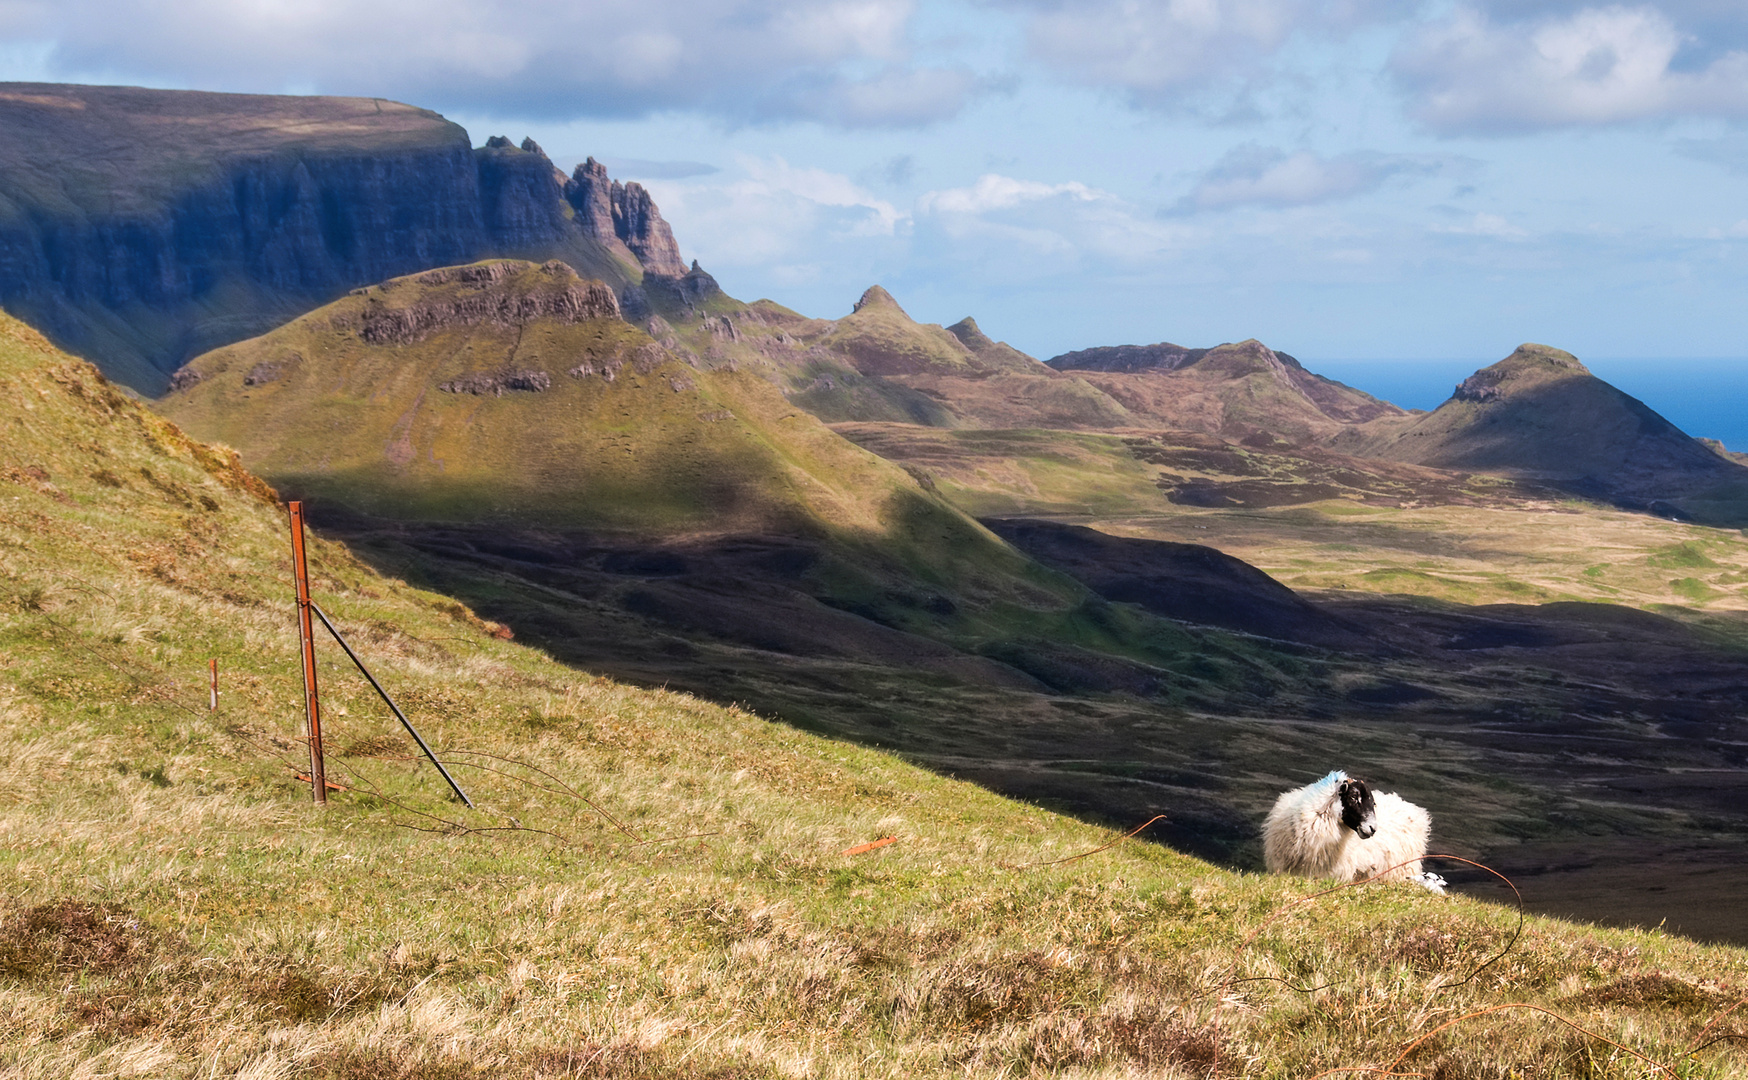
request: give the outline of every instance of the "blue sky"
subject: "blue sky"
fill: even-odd
[[[868,284],[884,283],[917,318],[947,323],[972,313],[989,333],[1041,357],[1088,345],[1169,340],[1195,346],[1254,336],[1303,358],[1493,361],[1528,339],[1564,347],[1585,358],[1748,357],[1748,17],[1738,0],[1676,0],[1608,5],[1562,0],[1389,3],[1376,0],[1001,0],[924,4],[895,0],[789,3],[743,0],[384,0],[370,5],[288,0],[0,0],[0,78],[133,83],[186,88],[389,96],[440,110],[474,137],[532,135],[566,169],[587,154],[651,188],[682,244],[737,297],[769,297],[811,315],[840,316]]]

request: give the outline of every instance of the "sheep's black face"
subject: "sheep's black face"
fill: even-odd
[[[1342,783],[1339,792],[1343,824],[1354,832],[1362,839],[1368,839],[1376,833],[1376,818],[1375,800],[1367,785],[1362,780],[1350,779]]]

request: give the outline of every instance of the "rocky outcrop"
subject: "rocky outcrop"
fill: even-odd
[[[548,373],[537,370],[475,373],[438,384],[438,390],[451,393],[464,393],[477,396],[489,395],[499,397],[508,391],[542,392],[550,389],[552,381]]]
[[[647,274],[676,278],[688,272],[670,227],[645,188],[634,182],[622,184],[609,178],[605,167],[591,157],[576,168],[563,187],[564,197],[574,210],[576,223],[586,234],[602,242],[619,244],[638,261]]]
[[[1128,345],[1092,348],[1063,353],[1044,362],[1049,366],[1060,371],[1077,370],[1128,373],[1147,371],[1173,371],[1194,363],[1208,353],[1209,349],[1193,349],[1166,342],[1146,346]]]
[[[670,227],[662,217],[646,189],[633,181],[622,186],[615,181],[611,191],[616,233],[638,258],[646,272],[666,277],[684,276],[687,270]]]
[[[52,84],[0,84],[0,304],[123,383],[155,395],[187,357],[256,334],[367,283],[488,257],[559,258],[616,290],[635,285],[644,272],[679,279],[687,274],[669,228],[643,187],[615,184],[595,165],[607,211],[573,214],[572,186],[536,143],[495,136],[476,151],[462,128],[427,110],[378,99],[221,94]]]
[[[677,278],[651,274],[645,277],[641,285],[627,287],[620,293],[620,303],[627,319],[639,322],[653,318],[659,320],[658,311],[685,317],[717,300],[726,299],[726,295],[713,277],[694,260],[689,270]],[[651,329],[651,335],[661,339],[671,332]]]
[[[565,183],[564,196],[575,212],[575,222],[586,235],[601,241],[612,241],[620,239],[614,218],[611,191],[613,184],[604,165],[590,157],[576,167],[572,175]]]
[[[367,343],[406,345],[448,328],[489,323],[517,327],[540,318],[569,324],[597,318],[619,318],[620,310],[614,292],[600,281],[583,281],[568,265],[554,260],[541,267],[538,280],[530,286],[522,280],[527,264],[505,261],[436,270],[406,280],[416,286],[454,286],[447,289],[422,289],[413,303],[398,307],[392,302],[399,283],[363,292],[372,302],[362,313],[335,316],[335,329],[355,331]],[[513,287],[501,284],[514,279]]]

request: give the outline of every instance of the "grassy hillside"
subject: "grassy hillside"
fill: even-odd
[[[9,1076],[298,1077],[336,1078],[1016,1076],[1296,1076],[1368,1065],[1446,1076],[1641,1076],[1640,1053],[1696,1078],[1737,1075],[1746,1063],[1735,1004],[1748,986],[1748,954],[1649,933],[1592,930],[1533,917],[1519,936],[1512,911],[1398,886],[1370,886],[1295,904],[1317,887],[1291,879],[1234,875],[1138,841],[1091,853],[1117,837],[895,762],[677,694],[626,689],[504,640],[456,602],[376,575],[332,542],[314,542],[316,595],[456,770],[480,809],[452,804],[363,684],[322,646],[331,777],[348,787],[318,811],[291,773],[304,762],[282,511],[228,453],[195,443],[11,320],[0,320],[0,478],[0,735],[10,779],[0,810],[0,865],[10,881],[0,919],[0,1064]],[[221,661],[221,709],[204,708],[207,658]],[[857,856],[839,853],[888,834],[898,842]]]
[[[975,488],[982,467],[913,459],[908,472],[844,441],[747,370],[694,367],[622,321],[581,311],[592,287],[559,268],[497,262],[395,280],[199,361],[167,407],[199,434],[230,439],[274,482],[354,513],[327,517],[376,568],[452,595],[576,665],[768,710],[799,726],[881,747],[1008,792],[1117,822],[1190,798],[1157,835],[1182,848],[1241,866],[1257,864],[1251,807],[1313,759],[1332,759],[1395,778],[1443,810],[1461,807],[1445,838],[1472,853],[1606,833],[1670,838],[1738,832],[1736,745],[1713,729],[1743,704],[1738,643],[1707,641],[1670,619],[1616,628],[1602,612],[1489,611],[1383,602],[1342,609],[1352,633],[1295,633],[1263,613],[1276,610],[1236,573],[1217,576],[1208,600],[1184,607],[1168,547],[1123,544],[1125,570],[1113,577],[1054,540],[1020,555],[943,499]],[[1157,508],[1370,500],[1396,508],[1430,495],[1488,505],[1483,480],[1410,466],[1182,440],[946,432],[906,424],[886,431],[975,457],[1029,456],[1022,478],[1119,518],[1108,529],[1146,540],[1149,525],[1121,500],[1151,473]],[[1619,787],[1684,770],[1699,778],[1659,787],[1621,807]],[[1683,925],[1729,935],[1702,905],[1678,913]],[[1577,770],[1562,757],[1572,738],[1588,739],[1598,757]],[[1504,716],[1526,749],[1508,753],[1493,732]],[[1678,662],[1687,699],[1671,702],[1663,684]],[[1576,597],[1507,592],[1509,601],[1592,598]],[[1380,575],[1376,592],[1417,592]],[[1410,565],[1409,586],[1441,575]],[[1499,598],[1470,589],[1462,605]],[[1119,452],[1130,464],[1096,475]]]
[[[1534,603],[1571,600],[1629,605],[1656,610],[1730,613],[1748,610],[1748,542],[1738,530],[1677,522],[1577,499],[1559,490],[1500,476],[1353,458],[1311,450],[1222,445],[1182,433],[1147,437],[1044,431],[932,431],[892,424],[842,424],[834,430],[892,460],[926,473],[941,492],[979,517],[1037,516],[1088,524],[1113,533],[1209,545],[1251,562],[1297,590],[1411,595],[1459,603]]]
[[[266,335],[200,357],[185,370],[185,387],[162,402],[164,410],[201,436],[225,440],[274,483],[325,508],[430,529],[483,527],[492,537],[454,534],[447,553],[493,551],[559,571],[589,573],[592,550],[617,546],[620,573],[659,546],[673,567],[697,567],[699,582],[682,596],[661,582],[622,598],[643,616],[669,615],[694,629],[706,624],[745,641],[787,641],[891,658],[935,651],[923,642],[893,645],[892,630],[974,648],[992,639],[1063,633],[1083,643],[1138,648],[1127,625],[1086,626],[1087,590],[1021,556],[934,491],[928,482],[838,436],[758,376],[727,365],[697,368],[627,323],[602,313],[562,314],[599,289],[558,264],[496,262],[420,274],[360,291]],[[620,591],[594,579],[557,585],[581,605]],[[1025,678],[982,661],[987,676],[1006,683]],[[1180,634],[1165,651],[1182,654]]]
[[[1054,358],[1051,365],[1076,374],[1123,405],[1137,419],[1133,426],[1159,430],[1190,431],[1264,445],[1283,440],[1300,446],[1318,444],[1355,424],[1404,415],[1398,407],[1304,369],[1293,357],[1273,351],[1254,339],[1192,352],[1193,359],[1179,367],[1131,370],[1078,369],[1076,357],[1116,350],[1096,350]]]
[[[510,521],[664,533],[810,528],[874,529],[881,499],[916,486],[901,471],[843,444],[758,382],[729,371],[698,372],[607,309],[580,319],[541,314],[475,317],[469,304],[541,305],[542,299],[598,290],[561,265],[500,262],[406,277],[358,292],[265,335],[196,359],[185,371],[189,387],[163,401],[162,408],[188,427],[236,446],[287,488],[387,516]],[[395,316],[435,320],[408,340],[390,339],[370,327]],[[500,383],[520,373],[534,381]]]

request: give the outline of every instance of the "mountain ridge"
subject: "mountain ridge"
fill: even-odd
[[[186,358],[262,332],[357,287],[395,276],[490,257],[557,258],[621,291],[686,272],[670,229],[641,185],[605,182],[606,228],[579,214],[571,199],[594,198],[561,174],[531,138],[518,147],[497,135],[475,150],[464,129],[431,111],[382,99],[231,94],[60,84],[0,83],[0,304],[70,350],[94,358],[109,376],[144,393],[158,394]],[[598,166],[585,179],[607,180]]]

